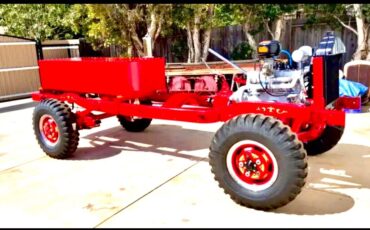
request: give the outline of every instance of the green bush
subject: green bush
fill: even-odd
[[[250,59],[252,58],[253,50],[251,46],[246,42],[241,42],[243,43],[239,43],[233,50],[231,54],[232,61],[233,60],[243,60]]]
[[[188,50],[187,43],[182,39],[176,39],[170,46],[170,50],[174,60],[172,61],[175,62],[185,62],[187,58],[187,54]]]

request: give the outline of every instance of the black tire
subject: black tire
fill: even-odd
[[[252,114],[238,116],[226,122],[216,133],[213,139],[210,147],[209,160],[215,180],[218,181],[219,186],[237,203],[248,207],[260,210],[268,210],[277,208],[285,205],[294,199],[301,192],[301,188],[305,185],[305,179],[307,176],[307,168],[306,153],[301,142],[297,138],[295,134],[291,132],[290,128],[280,121],[268,116]],[[231,151],[231,156],[234,156],[233,148],[242,142],[250,142],[257,146],[261,146],[270,153],[268,154],[271,158],[270,165],[263,165],[268,169],[268,173],[272,174],[270,179],[264,184],[256,186],[247,183],[241,179],[237,179],[230,168],[229,159],[233,162],[235,158],[229,157]],[[234,171],[240,167],[248,167],[247,164],[241,166],[239,161],[239,166],[235,166]],[[248,148],[243,147],[241,152]]]
[[[312,156],[321,154],[330,150],[331,149],[338,143],[342,136],[344,131],[344,127],[334,126],[326,126],[323,132],[318,139],[304,143],[304,146],[308,155]]]
[[[76,150],[78,145],[79,139],[79,134],[78,130],[75,130],[72,125],[75,121],[75,115],[72,113],[70,108],[64,103],[54,99],[48,99],[40,102],[35,108],[33,114],[33,127],[36,138],[40,146],[47,155],[53,158],[60,159],[64,159],[70,157]],[[45,135],[45,131],[40,129],[41,123],[46,119],[52,120],[50,122],[55,122],[58,129],[58,135],[57,140],[50,141]]]
[[[130,132],[141,132],[145,130],[151,123],[152,119],[146,118],[134,118],[126,116],[118,115],[117,116],[117,117],[122,127],[126,130]],[[140,104],[151,105],[152,105],[151,101],[149,100],[145,100],[147,101],[140,101]]]

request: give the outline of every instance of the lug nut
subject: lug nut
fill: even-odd
[[[262,164],[261,163],[261,162],[258,158],[255,163],[258,165]]]
[[[245,174],[246,177],[249,177],[250,176],[250,172],[248,170]]]
[[[239,162],[239,167],[244,167],[244,163],[243,162]]]

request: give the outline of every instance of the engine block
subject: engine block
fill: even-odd
[[[230,99],[237,102],[248,101],[268,101],[290,103],[305,103],[306,95],[304,81],[304,76],[308,69],[276,69],[277,64],[271,65],[271,60],[265,64],[260,71],[247,71],[247,80],[245,85],[240,87],[237,91],[233,93]]]

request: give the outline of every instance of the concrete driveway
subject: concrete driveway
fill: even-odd
[[[0,227],[65,227],[97,228],[186,227],[239,227],[248,228],[271,227],[370,227],[370,113],[348,114],[346,130],[339,144],[333,149],[322,155],[309,158],[309,173],[305,187],[296,199],[284,207],[268,212],[258,211],[237,205],[219,188],[213,178],[208,163],[208,148],[215,131],[220,127],[221,123],[209,124],[199,124],[154,120],[149,128],[141,133],[128,133],[121,128],[115,117],[103,120],[101,127],[90,130],[82,130],[79,148],[72,159],[58,160],[47,157],[39,147],[34,136],[32,126],[32,114],[35,103],[28,99],[0,103]]]

